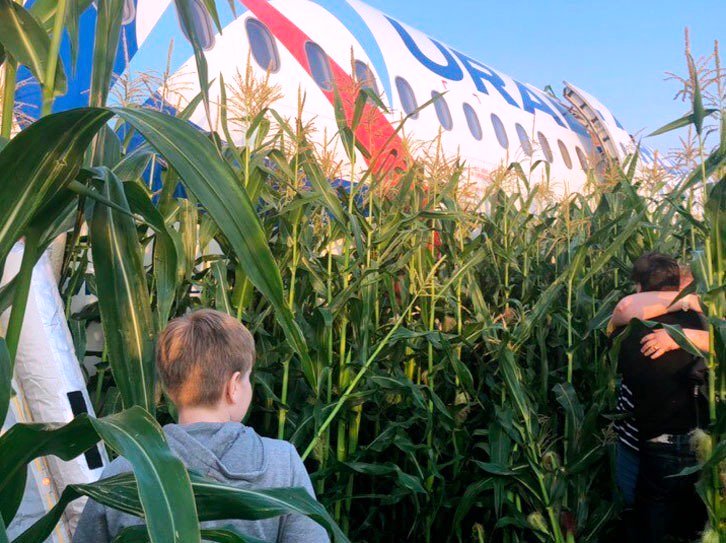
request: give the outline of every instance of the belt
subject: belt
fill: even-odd
[[[685,439],[690,439],[693,432],[693,430],[685,434],[662,434],[656,437],[647,440],[647,442],[652,443],[675,444],[681,442]]]

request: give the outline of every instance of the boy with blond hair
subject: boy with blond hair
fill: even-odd
[[[189,469],[206,477],[229,485],[247,489],[263,489],[285,487],[302,487],[315,497],[309,476],[300,457],[292,444],[284,441],[261,437],[251,428],[240,423],[248,411],[252,396],[250,376],[255,359],[254,341],[249,331],[238,321],[225,313],[204,308],[171,321],[159,337],[156,353],[157,370],[165,391],[178,410],[178,424],[165,425],[164,430],[170,447]],[[289,515],[256,521],[234,520],[201,523],[204,528],[230,527],[240,533],[266,541],[285,543],[327,543],[329,539],[325,529],[304,515]],[[143,520],[106,507],[89,500],[80,519],[73,543],[110,543],[125,527],[142,524]],[[120,456],[104,470],[103,478],[131,471],[131,465]]]

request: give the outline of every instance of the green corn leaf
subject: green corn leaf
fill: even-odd
[[[114,377],[126,408],[138,405],[151,412],[155,411],[154,384],[153,327],[146,276],[142,261],[142,250],[138,240],[135,221],[129,216],[103,205],[95,205],[90,226],[91,249],[96,275],[99,306],[108,356]],[[121,182],[109,170],[104,170],[103,196],[131,213]]]
[[[227,279],[227,270],[226,261],[220,259],[215,261],[212,265],[212,268],[216,283],[215,300],[215,308],[218,310],[234,316],[235,313],[229,299],[229,287]]]
[[[196,499],[200,520],[220,520],[241,519],[256,520],[294,513],[307,516],[328,530],[336,542],[347,542],[348,540],[324,508],[302,488],[285,488],[261,490],[244,489],[225,485],[193,475],[192,482]]]
[[[35,77],[42,85],[46,85],[46,68],[49,64],[50,48],[51,44],[49,36],[35,17],[19,4],[11,0],[0,0],[0,41],[7,52],[18,62],[28,67]],[[60,95],[66,93],[67,83],[61,59],[57,58],[54,93]]]
[[[80,18],[82,14],[91,4],[93,0],[70,0],[66,10],[66,17],[65,26],[68,33],[70,49],[71,70],[74,70],[77,62],[80,37]]]
[[[5,489],[0,495],[3,499],[0,502],[0,517],[8,524],[11,522],[19,507],[22,501],[26,485],[27,469],[22,469],[9,478]]]
[[[137,182],[128,182],[123,184],[124,192],[131,211],[140,215],[155,232],[153,259],[156,294],[156,325],[158,332],[166,325],[174,302],[177,286],[177,267],[178,257],[174,237],[179,237],[178,232],[172,228],[168,227],[159,211],[153,204],[146,188]]]
[[[205,55],[202,46],[200,37],[197,33],[197,27],[194,23],[196,16],[191,2],[180,0],[174,0],[179,17],[180,22],[189,41],[193,48],[201,92],[207,119],[211,128],[212,126],[209,102],[209,88],[208,67]],[[216,12],[216,7],[211,14],[214,19]],[[206,9],[210,0],[204,0]]]
[[[2,427],[6,418],[12,393],[12,375],[13,377],[12,365],[9,352],[4,338],[0,338],[0,427]]]
[[[689,113],[678,119],[669,123],[649,134],[647,137],[651,137],[659,135],[691,125],[698,126],[699,118],[695,113]],[[701,111],[700,123],[702,124],[704,118],[709,116],[718,111],[717,109],[709,108]]]
[[[53,196],[36,212],[24,233],[25,240],[21,266],[17,275],[13,278],[12,299],[12,306],[6,332],[7,348],[13,361],[18,349],[22,326],[24,321],[26,305],[30,289],[33,271],[36,261],[55,238],[70,227],[69,220],[75,208],[75,198],[71,190],[63,190],[57,194]]]
[[[322,198],[328,210],[341,225],[347,225],[346,214],[341,205],[340,200],[331,185],[329,180],[322,170],[317,160],[309,149],[311,147],[304,141],[301,146],[305,150],[301,152],[301,162],[308,179],[317,192]]]
[[[345,466],[356,472],[377,476],[394,475],[398,485],[404,488],[408,491],[412,492],[425,494],[426,490],[419,479],[411,475],[406,473],[397,465],[391,462],[382,463],[346,462]]]
[[[701,136],[703,128],[703,122],[707,114],[704,108],[702,95],[700,85],[699,73],[696,69],[695,62],[689,50],[687,56],[690,78],[693,87],[692,90],[692,107],[694,119],[694,125],[697,133]]]
[[[163,432],[151,415],[138,406],[103,419],[94,419],[83,414],[64,426],[16,424],[0,440],[0,467],[14,473],[24,473],[27,464],[35,458],[52,454],[66,461],[74,458],[98,442],[100,436],[107,444],[131,463],[135,474],[128,476],[133,485],[134,513],[146,516],[152,543],[183,542],[196,543],[200,541],[199,526],[189,477],[182,463],[169,449]],[[82,495],[90,495],[99,502],[108,504],[102,496],[114,494],[103,488],[95,494],[82,490],[88,485],[69,485],[64,491],[57,505],[16,539],[13,543],[35,543],[46,539],[60,519],[67,504]],[[4,497],[3,485],[9,478],[4,470],[0,482],[0,496]]]
[[[108,199],[100,193],[92,188],[89,187],[78,181],[74,180],[68,184],[68,191],[69,191],[99,203],[108,207],[119,213],[127,215],[133,219],[133,214],[127,209],[125,209],[118,204]]]
[[[121,30],[124,2],[123,0],[98,0],[97,5],[97,16],[95,38],[93,49],[93,60],[90,90],[89,105],[96,107],[104,106],[110,89],[111,81]]]
[[[221,528],[219,529],[201,529],[201,536],[204,541],[211,541],[219,543],[265,543],[264,541],[251,536],[242,534],[230,528]],[[145,526],[129,526],[122,531],[119,535],[114,538],[113,543],[149,543],[150,539],[147,530]]]
[[[97,443],[98,437],[91,427],[89,418],[83,414],[64,426],[45,424],[16,424],[0,437],[0,508],[0,512],[7,523],[14,517],[19,502],[10,497],[19,493],[21,498],[25,485],[26,465],[36,458],[52,454],[64,460],[69,460],[76,457]]]
[[[457,506],[453,520],[453,524],[458,534],[460,533],[464,519],[469,512],[476,504],[482,494],[489,492],[493,489],[493,483],[494,479],[490,478],[484,478],[470,484],[464,492]]]
[[[221,159],[211,141],[185,122],[148,110],[115,109],[115,113],[137,129],[157,150],[177,173],[185,186],[194,197],[210,214],[232,246],[239,262],[248,278],[274,307],[277,319],[290,343],[301,359],[304,375],[314,389],[317,378],[301,331],[286,304],[280,272],[269,248],[266,236],[261,226],[250,198],[227,163]]]
[[[13,244],[20,236],[42,202],[46,202],[57,194],[75,178],[83,160],[84,153],[94,135],[110,117],[110,112],[97,109],[77,109],[44,117],[16,136],[0,153],[0,263],[4,261]]]
[[[710,232],[709,241],[711,247],[713,266],[714,270],[717,270],[718,275],[723,279],[726,272],[726,175],[710,190],[708,198],[705,204],[705,210],[710,226]]]
[[[642,225],[641,220],[641,216],[637,215],[631,219],[607,247],[589,266],[586,272],[579,281],[579,285],[584,285],[609,262],[615,257],[624,245],[635,233]]]
[[[104,126],[100,131],[96,138],[92,156],[90,161],[92,166],[101,166],[112,167],[118,164],[121,160],[122,152],[121,143],[116,133],[108,126]]]
[[[147,144],[143,144],[126,155],[117,163],[112,167],[112,171],[116,174],[118,178],[124,182],[136,181],[140,179],[154,155],[153,151]]]
[[[138,494],[148,526],[150,539],[153,543],[172,542],[186,542],[193,543],[201,541],[195,503],[188,474],[183,464],[169,449],[163,432],[151,415],[137,406],[124,412],[101,419],[90,419],[95,430],[108,446],[126,458],[133,466],[135,479],[138,485]]]
[[[181,244],[184,251],[184,257],[183,261],[185,265],[183,273],[179,279],[181,281],[190,281],[193,274],[197,252],[198,244],[198,218],[199,214],[197,206],[188,200],[183,200],[178,203],[179,232]]]
[[[204,6],[209,14],[217,29],[221,34],[222,30],[222,26],[219,17],[216,5],[216,0],[202,0]]]
[[[726,152],[722,152],[719,147],[713,151],[706,159],[703,165],[699,165],[690,172],[687,179],[679,184],[672,195],[674,197],[679,197],[695,186],[702,183],[721,169],[726,166]]]
[[[229,111],[226,88],[227,89],[223,75],[220,73],[220,102],[219,106],[220,118],[220,122],[224,136],[228,145],[233,146],[234,144],[234,140],[229,130],[228,113]]]
[[[299,514],[307,516],[332,533],[334,543],[347,543],[348,540],[324,508],[302,488],[280,488],[257,490],[233,487],[191,475],[191,480],[197,512],[192,512],[192,519],[196,524],[196,514],[200,521],[262,520],[288,514]],[[143,497],[140,501],[135,475],[122,474],[90,484],[68,486],[56,506],[17,539],[13,543],[33,543],[43,540],[57,522],[68,503],[81,496],[87,496],[102,504],[131,515],[150,517],[151,512],[142,507]],[[155,541],[183,541],[173,538]]]
[[[554,388],[555,395],[559,404],[573,417],[573,421],[577,424],[581,423],[584,417],[584,409],[577,396],[575,389],[570,383],[558,383]]]

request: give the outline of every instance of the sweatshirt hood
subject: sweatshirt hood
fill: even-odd
[[[189,469],[207,477],[222,482],[233,480],[253,482],[264,474],[268,466],[268,460],[263,439],[251,428],[235,422],[219,423],[201,422],[187,425],[171,424],[163,426],[171,448],[182,458]]]

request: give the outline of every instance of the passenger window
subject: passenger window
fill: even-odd
[[[332,84],[333,78],[327,54],[322,49],[320,46],[313,42],[308,41],[305,45],[306,53],[312,76],[315,81],[321,89],[328,91],[332,90]]]
[[[199,40],[201,45],[204,50],[210,50],[214,45],[214,25],[208,12],[201,0],[179,0],[188,6],[193,14],[192,19],[192,23],[194,26],[194,31]],[[189,41],[190,39],[186,29],[179,18],[180,25],[184,34]]]
[[[576,146],[575,149],[578,160],[583,171],[587,171],[588,169],[588,163],[587,158],[583,150],[578,146]]]
[[[517,123],[515,127],[522,149],[527,156],[532,156],[533,150],[531,142],[525,129],[521,124]]]
[[[362,85],[363,88],[369,90],[375,94],[380,96],[375,77],[367,64],[360,60],[355,60],[354,64],[355,70],[355,77],[358,83]]]
[[[464,103],[463,106],[464,113],[467,121],[468,126],[473,137],[478,141],[482,140],[483,135],[481,125],[477,114],[473,107],[469,103]]]
[[[538,140],[543,153],[547,162],[552,163],[553,161],[553,156],[551,148],[548,141],[542,132],[538,132]]]
[[[258,65],[263,69],[272,73],[279,71],[280,65],[280,59],[275,40],[266,26],[258,20],[250,17],[245,23],[252,55]]]
[[[507,134],[504,126],[500,118],[495,114],[491,114],[491,120],[497,139],[499,143],[503,148],[507,149],[509,144]]]
[[[440,123],[443,128],[448,131],[453,128],[453,123],[450,111],[447,103],[443,95],[433,90],[431,94],[437,116]]]
[[[564,143],[560,140],[558,140],[558,146],[563,159],[565,164],[568,169],[572,169],[573,164],[569,153],[567,148]]]
[[[414,119],[418,118],[418,106],[414,92],[409,83],[403,77],[397,77],[395,81],[397,89],[403,109],[406,115]]]

